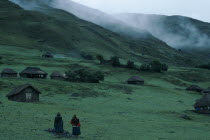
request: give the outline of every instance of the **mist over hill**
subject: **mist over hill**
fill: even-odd
[[[208,53],[209,53],[210,47],[210,23],[203,22],[198,20],[186,17],[180,16],[170,16],[158,15],[136,14],[129,13],[127,14],[119,14],[115,15],[116,18],[121,20],[129,25],[134,27],[136,28],[148,30],[150,32],[156,37],[166,42],[171,46],[178,49],[182,49],[189,52],[205,54],[205,55],[210,56]]]
[[[69,12],[84,20],[89,21],[117,33],[121,35],[132,37],[136,39],[149,39],[151,42],[159,44],[161,40],[165,42],[170,46],[177,49],[181,49],[187,52],[202,56],[203,55],[208,58],[210,57],[209,52],[210,54],[210,24],[194,19],[186,17],[180,16],[173,16],[155,15],[137,14],[127,13],[123,14],[111,15],[107,14],[96,9],[90,8],[84,5],[74,2],[70,0],[48,0],[44,1],[36,0],[28,0],[30,1],[22,0],[10,0],[20,5],[26,9],[31,10],[43,10],[42,6],[49,6],[55,8],[61,9]]]
[[[37,0],[10,0],[19,5],[18,6],[6,0],[2,0],[2,4],[15,5],[15,8],[7,10],[3,9],[6,13],[6,19],[2,14],[1,22],[3,27],[1,33],[3,35],[0,41],[1,44],[15,45],[45,50],[61,51],[67,53],[78,53],[84,51],[94,54],[106,54],[108,57],[116,55],[122,58],[137,60],[143,62],[147,62],[158,58],[161,61],[175,65],[194,65],[203,59],[179,51],[169,46],[164,42],[158,39],[148,32],[140,32],[145,30],[140,30],[133,31],[134,27],[128,26],[121,21],[122,25],[115,22],[120,20],[112,20],[116,23],[114,24],[107,23],[105,19],[102,23],[109,26],[103,28],[95,24],[83,20],[71,14],[69,11],[54,7],[56,0],[43,1]],[[125,24],[128,28],[124,28]],[[25,9],[20,9],[20,6]],[[92,16],[87,16],[91,18]],[[77,9],[78,12],[80,9]],[[85,9],[83,13],[85,13]],[[121,27],[117,28],[114,27]],[[120,30],[113,30],[118,29]]]

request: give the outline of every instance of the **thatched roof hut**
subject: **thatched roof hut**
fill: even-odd
[[[189,87],[185,89],[189,91],[202,92],[204,89],[196,85],[192,85]]]
[[[200,99],[196,100],[196,104],[195,102],[194,107],[197,113],[202,113],[209,114],[210,112],[210,94],[206,94]]]
[[[129,84],[143,85],[144,84],[144,80],[141,78],[137,76],[134,76],[130,78],[127,80],[128,85]]]
[[[43,54],[42,57],[47,58],[53,58],[54,57],[53,54],[49,53],[51,52],[47,52]]]
[[[20,77],[29,78],[47,78],[48,73],[47,73],[39,68],[35,67],[27,67],[27,68],[23,70],[23,71],[19,73]]]
[[[210,93],[210,87],[208,88],[203,90],[202,93],[206,94],[204,93]]]
[[[58,80],[66,80],[67,76],[66,78],[65,74],[63,74],[57,71],[55,71],[50,75],[51,79]]]
[[[2,69],[1,76],[2,77],[17,77],[17,75],[18,73],[12,69],[7,68],[3,70]]]
[[[7,96],[9,100],[20,102],[35,102],[39,101],[39,94],[40,94],[42,93],[31,85],[29,84],[24,84],[26,85],[22,85],[17,87],[10,92]]]

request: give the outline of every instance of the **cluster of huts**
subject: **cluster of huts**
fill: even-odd
[[[48,75],[48,73],[39,68],[35,67],[28,67],[26,68],[22,71],[19,73],[12,69],[7,68],[1,71],[0,75],[2,76],[0,77],[18,77],[19,74],[20,77],[27,78],[37,78],[46,79]],[[63,74],[57,71],[56,71],[54,72],[50,75],[51,80],[52,79],[60,80],[64,80],[68,77],[66,77],[65,74]]]
[[[24,84],[26,85],[21,85],[12,90],[7,96],[8,99],[12,101],[23,102],[35,102],[39,101],[39,94],[41,94],[41,92],[30,84]],[[34,78],[45,78],[47,77],[47,73],[38,68],[32,67],[28,67],[19,74],[21,77]],[[142,85],[144,84],[144,80],[139,77],[135,76],[132,77],[127,80],[128,85],[129,84]],[[2,71],[1,76],[4,77],[17,77],[17,72],[11,69],[6,69]],[[65,76],[58,72],[54,72],[50,75],[52,79],[63,80],[65,79]]]
[[[7,96],[8,99],[13,101],[24,102],[35,102],[39,101],[39,96],[41,93],[40,91],[31,85],[30,84],[26,84],[17,87],[10,92]],[[193,85],[189,87],[185,90],[191,91],[195,91],[204,94],[202,98],[198,100],[197,99],[195,105],[194,103],[195,112],[200,113],[206,114],[210,114],[210,88],[206,89],[200,88],[199,86]],[[32,67],[28,67],[21,72],[19,73],[20,77],[33,78],[46,78],[48,74],[39,68]],[[127,81],[128,84],[141,85],[145,84],[144,83],[144,80],[141,78],[137,76],[130,77]],[[18,73],[11,69],[5,69],[1,72],[1,76],[4,77],[17,77]],[[62,74],[59,72],[54,71],[50,76],[52,78],[50,79],[65,80],[66,77]]]

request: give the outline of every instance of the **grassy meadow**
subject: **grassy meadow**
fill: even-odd
[[[158,73],[142,72],[121,68],[114,68],[110,66],[99,65],[97,61],[89,61],[68,57],[58,57],[51,59],[44,59],[40,57],[43,53],[41,51],[12,46],[0,46],[0,55],[3,56],[2,64],[0,64],[0,70],[7,68],[12,68],[19,72],[28,66],[34,66],[39,67],[50,74],[55,70],[62,72],[79,67],[85,67],[97,70],[102,70],[105,74],[105,80],[99,84],[83,83],[75,83],[46,79],[4,78],[0,78],[0,140],[44,140],[59,139],[43,130],[53,128],[54,118],[57,112],[60,112],[64,121],[64,129],[71,132],[70,118],[76,113],[81,122],[81,139],[88,140],[140,140],[154,140],[158,139],[175,140],[205,140],[209,139],[210,119],[209,115],[201,115],[191,112],[196,99],[202,98],[199,93],[185,91],[186,87],[192,84],[196,84],[206,88],[210,86],[210,71],[200,69],[181,67],[170,67],[169,71],[164,73]],[[42,92],[39,103],[22,103],[10,101],[5,97],[15,86],[30,83]],[[129,85],[125,83],[129,77],[136,75],[141,77],[146,80],[144,86]],[[185,120],[179,116],[186,115],[191,116],[192,120]],[[55,56],[62,56],[62,54],[58,54]]]

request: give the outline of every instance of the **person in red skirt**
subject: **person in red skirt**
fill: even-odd
[[[81,134],[80,129],[80,127],[81,125],[79,120],[76,116],[75,114],[72,118],[70,123],[72,124],[72,135],[77,137]]]

